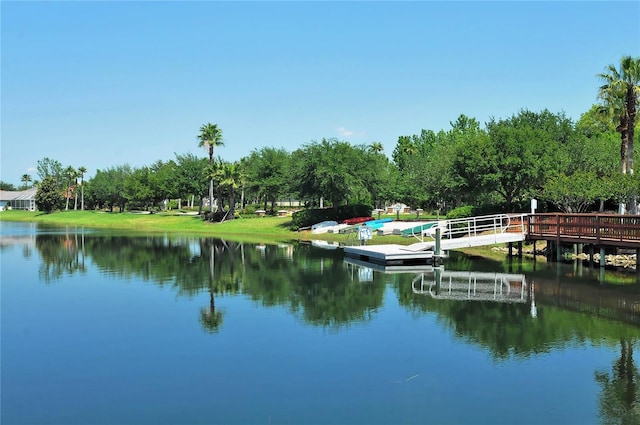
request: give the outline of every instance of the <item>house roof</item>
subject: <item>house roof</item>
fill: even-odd
[[[34,187],[23,191],[12,191],[0,190],[0,201],[28,200],[33,199],[38,189]]]

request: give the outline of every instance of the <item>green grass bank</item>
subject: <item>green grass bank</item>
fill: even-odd
[[[0,212],[0,221],[33,222],[45,224],[107,230],[130,233],[191,235],[217,237],[233,240],[251,242],[276,242],[296,240],[322,240],[338,242],[355,241],[354,235],[334,234],[313,234],[309,231],[291,231],[291,217],[260,217],[240,218],[220,223],[204,222],[201,217],[193,214],[167,213],[137,213],[133,212],[113,213],[98,211],[67,211],[50,213],[9,210]],[[412,244],[415,240],[398,236],[376,236],[371,243],[387,243]]]
[[[355,234],[313,234],[309,231],[291,231],[291,217],[253,216],[217,223],[205,222],[199,215],[165,212],[152,214],[131,212],[77,211],[65,211],[50,213],[9,210],[0,212],[0,221],[31,222],[60,226],[79,228],[108,230],[114,233],[166,234],[217,237],[229,240],[256,243],[275,243],[279,242],[320,240],[350,244],[356,243]],[[496,252],[491,246],[458,250],[466,254],[499,260],[503,260],[506,256],[503,252]],[[381,236],[375,235],[369,244],[393,244],[408,245],[416,242],[416,239],[392,235]]]

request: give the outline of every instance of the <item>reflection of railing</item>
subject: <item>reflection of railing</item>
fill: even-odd
[[[415,294],[429,295],[435,299],[468,300],[524,303],[528,301],[528,294],[526,280],[524,274],[514,274],[475,272],[446,271],[440,268],[434,270],[434,274],[420,273],[412,280],[412,289]]]

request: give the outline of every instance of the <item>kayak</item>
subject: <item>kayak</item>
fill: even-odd
[[[311,226],[311,230],[313,231],[324,227],[333,226],[339,224],[335,221],[324,221],[319,223],[318,223]]]
[[[374,217],[356,217],[354,218],[350,218],[343,221],[343,224],[353,225],[374,220]]]
[[[383,227],[384,224],[385,223],[377,220],[373,220],[363,223],[354,225],[350,225],[346,227],[339,229],[339,233],[350,233],[357,232],[361,227],[365,226],[370,228],[376,230]]]

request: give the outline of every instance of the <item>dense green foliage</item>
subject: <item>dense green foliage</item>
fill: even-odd
[[[422,129],[419,134],[399,136],[390,157],[384,154],[380,142],[356,145],[338,139],[324,139],[303,144],[291,153],[282,148],[264,147],[233,163],[214,157],[214,147],[223,146],[221,128],[209,123],[202,126],[197,136],[198,144],[206,149],[209,158],[199,158],[191,154],[176,155],[176,160],[159,160],[150,165],[134,169],[125,164],[97,171],[93,178],[86,182],[86,204],[89,209],[164,209],[171,206],[209,209],[208,218],[234,217],[236,207],[244,211],[262,208],[271,212],[287,203],[298,208],[333,207],[348,204],[364,204],[381,209],[401,201],[413,209],[421,208],[429,213],[445,214],[463,205],[483,214],[512,211],[528,211],[530,199],[538,198],[538,211],[555,210],[570,212],[604,211],[616,208],[616,203],[629,204],[633,210],[640,192],[640,181],[632,174],[637,102],[640,91],[640,58],[623,57],[619,67],[609,65],[600,76],[604,83],[597,93],[601,103],[590,108],[575,123],[561,112],[521,110],[509,117],[493,118],[483,125],[474,118],[460,114],[449,128],[437,131]],[[77,208],[78,188],[85,194],[85,183],[77,184],[87,170],[81,167],[77,170],[46,157],[37,164],[39,178],[52,177],[59,188],[67,192],[65,209]],[[32,181],[26,174],[22,180],[26,186]]]
[[[263,203],[263,209],[269,208],[272,214],[275,209],[275,203],[287,195],[291,192],[292,183],[290,179],[290,154],[285,150],[266,147],[259,150],[252,151],[249,157],[245,158],[242,164],[246,174],[246,190],[251,193],[255,204]],[[270,207],[266,206],[269,202]]]
[[[529,201],[533,196],[541,200],[539,212],[547,208],[569,212],[604,210],[606,205],[633,199],[640,191],[637,179],[622,177],[617,168],[618,140],[614,126],[593,107],[575,125],[562,113],[522,111],[506,119],[493,119],[483,127],[475,119],[460,115],[448,131],[434,132],[426,129],[417,135],[399,137],[391,162],[374,142],[369,147],[332,139],[309,143],[289,154],[286,150],[268,147],[253,151],[239,162],[229,163],[218,157],[212,161],[189,154],[176,156],[176,160],[161,161],[135,169],[122,165],[98,171],[86,184],[86,205],[93,209],[163,209],[170,205],[164,199],[176,199],[173,205],[200,209],[206,204],[212,183],[218,212],[209,217],[234,217],[226,211],[253,205],[252,210],[263,208],[274,212],[277,206],[295,199],[307,207],[322,205],[332,207],[353,203],[384,207],[402,201],[411,207],[444,214],[464,205],[475,212],[487,213],[528,210]],[[52,175],[61,167],[46,157],[40,169]],[[62,174],[60,187],[77,196],[74,184]]]
[[[127,200],[125,195],[126,181],[132,174],[132,170],[129,164],[110,168],[103,171],[97,170],[96,175],[91,180],[88,185],[88,199],[90,204],[95,208],[109,208],[112,212],[115,206],[119,206],[122,211]]]
[[[46,177],[51,177],[54,181],[57,186],[61,188],[63,184],[64,178],[64,169],[63,165],[59,161],[46,157],[37,162],[37,171],[40,181],[44,181]]]
[[[35,202],[38,209],[47,213],[52,212],[57,209],[62,208],[64,198],[53,176],[46,176],[38,188],[35,197]]]
[[[291,185],[292,191],[298,194],[301,199],[310,201],[313,206],[321,198],[326,199],[332,206],[337,206],[347,202],[373,204],[379,198],[388,173],[388,162],[382,154],[363,145],[354,146],[347,142],[330,139],[308,144],[292,153],[291,164]]]
[[[0,182],[0,190],[13,191],[17,190],[16,189],[16,187],[12,184],[7,182],[1,181]]]
[[[455,219],[473,216],[475,212],[474,208],[470,206],[463,206],[455,208],[447,213],[447,218],[450,219]]]
[[[311,226],[314,224],[324,221],[335,221],[340,222],[346,219],[354,217],[370,217],[372,212],[371,206],[362,204],[351,204],[332,208],[314,209],[307,209],[298,211],[293,214],[292,221],[292,227],[295,231],[300,228]]]

